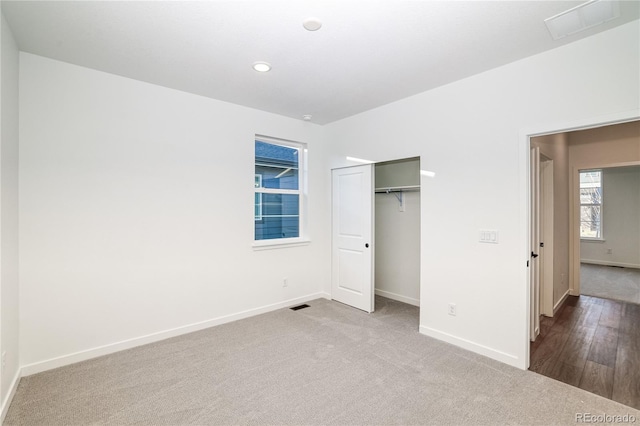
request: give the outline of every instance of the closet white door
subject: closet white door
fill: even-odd
[[[374,312],[374,268],[373,261],[374,257],[373,236],[374,213],[373,196],[373,164],[363,165],[332,170],[332,299],[368,312]]]

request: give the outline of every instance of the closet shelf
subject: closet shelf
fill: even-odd
[[[401,192],[405,192],[420,191],[420,185],[411,185],[407,186],[401,186],[389,187],[375,188],[375,193],[382,193]]]

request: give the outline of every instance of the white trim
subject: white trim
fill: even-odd
[[[19,383],[22,376],[22,369],[19,367],[11,383],[9,390],[6,397],[2,402],[2,406],[0,418],[0,424],[3,424],[9,408],[14,397]]]
[[[298,141],[278,138],[259,134],[255,134],[254,137],[255,140],[261,142],[286,146],[290,148],[303,149],[307,148],[306,143]]]
[[[605,261],[586,259],[582,259],[581,258],[580,263],[592,264],[596,265],[609,266],[617,267],[632,268],[640,269],[640,264],[634,264],[619,262]]]
[[[415,306],[420,307],[420,301],[421,300],[405,296],[379,289],[375,289],[375,294],[383,297],[401,302]]]
[[[265,240],[259,240],[255,241],[252,245],[253,250],[256,251],[276,249],[292,247],[305,246],[310,244],[312,242],[310,240],[296,239],[267,239]]]
[[[526,370],[527,366],[525,366],[523,360],[516,356],[484,346],[466,339],[460,338],[447,333],[424,326],[420,326],[419,330],[421,334],[449,343],[462,348],[496,360],[520,369]]]
[[[301,190],[297,189],[293,190],[294,189],[289,189],[267,188],[262,188],[264,187],[257,188],[257,187],[253,189],[255,193],[277,194],[290,195],[299,195],[301,194]]]
[[[554,305],[553,310],[553,315],[555,316],[566,300],[567,298],[570,294],[570,290],[568,289],[556,304]]]
[[[316,292],[309,295],[280,302],[204,321],[170,329],[85,350],[51,359],[22,366],[21,373],[23,377],[90,359],[147,344],[186,334],[227,323],[303,303],[320,298],[330,299],[329,294],[322,292]]]

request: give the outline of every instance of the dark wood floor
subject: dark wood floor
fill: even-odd
[[[577,297],[570,296],[561,311],[552,318],[541,317],[540,335],[531,346],[531,357],[530,370],[635,408],[640,410],[640,305],[586,296]]]

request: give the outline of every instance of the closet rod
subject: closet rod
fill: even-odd
[[[375,193],[384,193],[401,192],[420,191],[420,186],[418,185],[413,185],[411,186],[403,186],[393,187],[377,188],[375,189]]]

